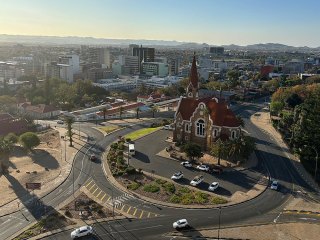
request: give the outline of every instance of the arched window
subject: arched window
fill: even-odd
[[[231,133],[231,139],[236,139],[236,131],[234,129]]]
[[[213,136],[216,137],[218,136],[218,130],[216,129],[214,129]]]
[[[205,134],[205,124],[203,120],[201,119],[197,121],[196,126],[196,135],[200,136],[204,136]]]

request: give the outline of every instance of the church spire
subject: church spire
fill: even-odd
[[[194,54],[192,64],[190,71],[189,80],[189,84],[187,88],[187,97],[193,98],[197,98],[198,96],[198,74],[197,70],[196,61],[195,52]]]

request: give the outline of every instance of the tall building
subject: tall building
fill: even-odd
[[[105,48],[98,48],[94,47],[86,48],[83,46],[81,49],[82,60],[88,63],[97,63],[102,64],[102,67],[105,67],[110,68],[111,66],[111,57],[109,49]]]
[[[138,56],[139,64],[139,72],[141,72],[142,68],[142,62],[154,62],[155,54],[155,48],[150,48],[139,46],[141,47],[133,47],[132,50],[132,55],[134,56]]]
[[[59,63],[62,64],[66,64],[71,66],[73,74],[77,74],[80,73],[80,65],[79,56],[74,54],[70,55],[62,56],[59,57]]]
[[[168,75],[168,70],[169,72],[168,65],[168,64],[156,62],[143,62],[142,65],[142,73],[149,76],[155,76],[164,77]]]

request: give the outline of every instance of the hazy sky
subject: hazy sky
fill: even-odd
[[[36,35],[51,36],[86,36],[102,38],[175,40],[180,41],[187,41],[219,45],[226,44],[234,44],[243,45],[268,42],[281,43],[296,46],[309,46],[316,47],[320,46],[320,0],[0,0],[0,34]]]

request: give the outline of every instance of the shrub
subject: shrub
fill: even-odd
[[[222,198],[216,197],[212,197],[211,199],[211,203],[214,204],[224,204],[228,202],[228,201]]]
[[[125,171],[127,174],[133,174],[137,171],[136,170],[134,167],[130,166],[126,168]]]
[[[194,203],[193,202],[193,195],[191,194],[192,195],[187,194],[183,196],[182,195],[181,204],[187,205],[190,204]]]
[[[157,185],[155,184],[146,184],[143,189],[143,190],[147,192],[151,192],[154,193],[159,191],[160,189],[161,188]]]
[[[72,215],[70,211],[68,210],[70,209],[66,209],[65,211],[65,215],[70,218],[72,217]]]
[[[119,142],[118,145],[118,150],[124,150],[124,143],[123,142]]]
[[[175,185],[172,183],[165,183],[164,185],[163,183],[163,187],[167,192],[171,193],[174,193],[175,191]]]
[[[6,139],[11,142],[13,143],[17,143],[19,139],[17,135],[13,133],[9,133],[9,134],[5,136],[5,140]]]
[[[192,191],[187,187],[182,187],[179,189],[179,193],[189,193]]]
[[[40,144],[40,140],[38,136],[35,133],[31,132],[26,132],[20,136],[19,140],[24,147],[25,148],[28,150],[32,150],[32,149]]]
[[[181,201],[181,197],[177,195],[172,195],[170,199],[169,200],[170,202],[175,203],[180,203]]]
[[[128,185],[128,189],[133,190],[139,189],[138,188],[142,185],[136,182],[132,182],[132,183]]]
[[[118,147],[118,143],[112,143],[111,145],[111,149],[117,149]]]
[[[165,184],[166,182],[167,184],[167,181],[162,179],[156,179],[155,182],[161,185]]]
[[[119,165],[123,165],[124,164],[124,160],[123,157],[119,156],[117,159],[117,163],[118,167]]]
[[[195,196],[195,202],[200,204],[204,204],[204,203],[208,202],[208,194],[200,192],[196,192],[194,198]]]

